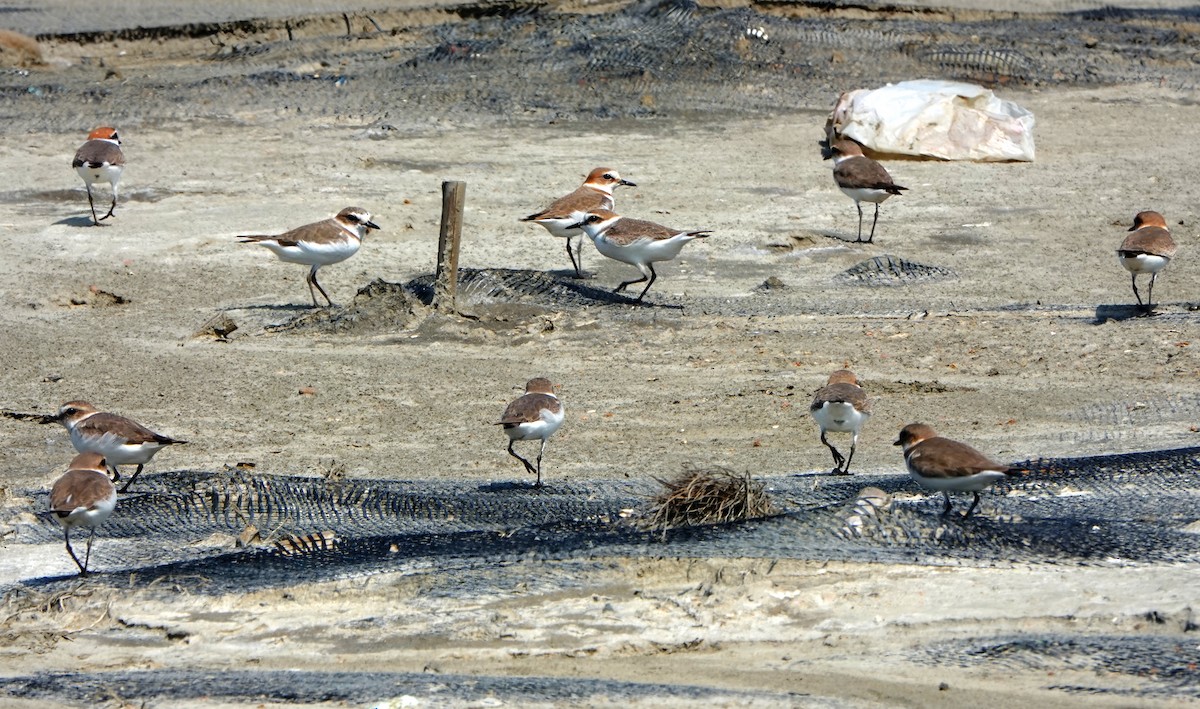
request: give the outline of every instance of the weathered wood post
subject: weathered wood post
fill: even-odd
[[[459,181],[444,181],[442,185],[443,199],[438,251],[434,287],[433,305],[436,309],[456,312],[456,296],[461,235],[462,230],[466,183]]]

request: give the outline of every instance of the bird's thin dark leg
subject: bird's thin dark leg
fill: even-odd
[[[317,279],[317,272],[319,268],[319,265],[314,265],[311,270],[308,281],[310,285],[310,295],[312,295],[314,307],[318,307],[318,303],[315,294],[311,291],[314,285],[326,300],[329,307],[333,306],[331,299],[323,288],[319,283]]]
[[[1146,305],[1147,309],[1153,309],[1153,288],[1157,277],[1157,273],[1152,273],[1148,287],[1148,293]]]
[[[845,460],[845,464],[842,468],[842,474],[849,474],[850,464],[853,458],[856,449],[857,441],[857,435],[855,435],[853,439],[849,455]]]
[[[880,207],[879,203],[875,203],[875,207],[874,216],[871,229],[870,235],[866,241],[872,244]]]
[[[526,459],[519,455],[513,448],[516,439],[511,439],[508,447],[508,451],[511,456],[516,458],[522,462],[528,473],[536,473],[537,469]]]
[[[581,279],[587,278],[587,274],[583,270],[582,258],[583,244],[584,239],[582,235],[568,238],[566,248],[575,270],[576,277]],[[573,251],[572,249],[572,241],[577,242]]]
[[[856,242],[862,242],[861,235],[863,218],[863,214],[861,208],[861,204],[856,199],[855,203],[858,214],[859,219],[858,226],[858,231],[857,235]]]
[[[583,237],[580,237],[577,241],[576,256],[575,260],[576,264],[577,275],[581,278],[585,278],[587,274],[583,271],[582,264]],[[568,247],[570,242],[568,241]]]
[[[613,292],[616,293],[622,292],[624,289],[630,285],[648,280],[647,276],[643,275],[641,278],[623,282],[616,287]]]
[[[636,299],[640,303],[656,279],[656,273],[652,263],[648,265],[650,273],[649,281],[643,290]]]
[[[974,497],[971,504],[964,515],[964,519],[968,518],[979,503],[980,501],[980,495],[978,491],[973,492]]]
[[[833,457],[835,465],[832,472],[839,475],[842,471],[842,465],[845,460],[844,456],[826,439],[826,431],[822,429],[820,438],[821,442],[828,447]]]
[[[139,464],[133,475],[130,478],[119,490],[120,493],[125,493],[129,488],[137,477],[142,471],[144,466],[143,464]]]
[[[583,278],[583,272],[580,268],[580,262],[575,261],[575,252],[571,250],[571,240],[569,237],[566,241],[566,258],[571,259],[571,265],[575,270],[575,278]],[[581,252],[580,257],[584,256]]]
[[[96,529],[97,528],[93,526],[87,542],[85,555],[85,559],[83,567],[83,576],[88,574],[87,568],[90,562],[90,554],[94,540]]]
[[[72,559],[80,570],[80,575],[87,575],[86,566],[79,561],[71,546],[69,538],[69,527],[64,527],[64,534],[66,549]]]
[[[944,501],[944,506],[942,514],[945,515],[949,513],[951,509],[951,504],[950,497],[948,491],[943,491]]]
[[[537,480],[534,487],[542,487],[541,472],[541,466],[545,448],[547,440],[544,437],[541,442],[541,445],[537,459]]]
[[[86,188],[89,201],[89,204],[93,218],[94,225],[99,225],[99,219],[96,214],[93,197],[90,184],[85,183]]]
[[[113,193],[112,202],[110,208],[105,216],[100,218],[101,220],[106,219],[111,217],[115,217],[114,211],[117,204],[117,192],[115,184],[113,188]]]
[[[1136,283],[1136,272],[1131,275],[1131,281],[1133,290],[1139,306],[1143,306],[1144,305],[1140,296]]]
[[[310,273],[306,278],[306,284],[308,285],[310,292],[310,298],[312,299],[313,307],[318,307],[318,303],[315,291],[312,284],[312,274]]]

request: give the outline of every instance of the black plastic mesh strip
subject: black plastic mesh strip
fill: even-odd
[[[573,678],[467,676],[448,674],[278,671],[238,671],[161,670],[140,672],[70,673],[47,673],[30,677],[0,678],[0,696],[67,701],[75,703],[108,704],[116,698],[152,699],[175,702],[192,699],[244,701],[264,700],[298,704],[345,702],[359,704],[408,695],[421,699],[421,706],[461,706],[486,699],[516,706],[534,696],[541,702],[557,702],[565,706],[586,704],[589,697],[602,697],[607,701],[626,699],[668,698],[695,702],[740,703],[756,698],[763,699],[778,696],[767,692],[729,691],[684,685],[653,684]]]
[[[189,471],[146,477],[147,492],[122,500],[112,520],[101,530],[93,554],[94,568],[124,582],[130,571],[143,582],[174,576],[203,577],[208,590],[230,590],[455,563],[467,567],[528,558],[573,559],[605,554],[822,559],[933,563],[1058,563],[1089,564],[1187,562],[1200,561],[1200,535],[1190,532],[1200,511],[1200,448],[1029,462],[1030,472],[1001,482],[986,491],[974,517],[962,519],[970,494],[954,495],[955,512],[943,517],[941,495],[923,491],[905,475],[804,476],[767,479],[768,491],[786,512],[776,518],[650,534],[623,520],[622,510],[644,508],[656,485],[605,481],[537,489],[516,485],[466,486],[458,482],[358,480],[332,483],[319,479]],[[237,536],[252,524],[265,539],[260,546],[235,550],[230,543],[206,548],[197,544],[215,533]],[[21,528],[17,543],[61,542],[58,524],[48,519]]]

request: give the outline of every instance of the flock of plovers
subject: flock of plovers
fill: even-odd
[[[68,553],[86,576],[95,529],[113,513],[117,501],[120,464],[138,467],[119,492],[125,492],[152,457],[164,447],[185,442],[155,432],[129,418],[100,411],[85,401],[70,401],[42,421],[64,425],[78,454],[50,491],[50,513],[62,523]],[[636,186],[614,169],[594,168],[579,188],[522,220],[543,225],[553,236],[564,239],[575,276],[583,278],[582,243],[585,235],[603,256],[636,267],[643,277],[619,283],[614,292],[645,282],[635,301],[641,301],[657,278],[653,263],[674,260],[688,242],[708,236],[709,230],[680,230],[618,214],[613,193],[616,186]],[[929,426],[915,422],[904,427],[894,445],[902,446],[907,470],[919,485],[945,495],[944,515],[951,510],[949,492],[971,492],[975,497],[963,516],[969,516],[979,503],[979,492],[1002,478],[1027,471],[995,462],[966,444],[939,436]],[[306,280],[314,306],[318,306],[316,292],[334,304],[317,279],[318,268],[345,260],[357,252],[368,232],[380,229],[367,210],[349,206],[327,220],[296,228],[276,236],[239,236],[240,242],[264,245],[283,261],[311,266]],[[871,401],[851,370],[836,370],[815,394],[809,412],[819,427],[821,443],[828,447],[835,463],[831,474],[847,475],[863,426],[872,414]],[[497,422],[509,439],[508,450],[542,486],[541,465],[547,441],[563,424],[565,413],[552,382],[540,377],[527,381],[524,394],[509,404]],[[908,189],[895,183],[880,163],[864,155],[859,143],[839,138],[828,144],[836,186],[854,201],[859,216],[857,241],[873,241],[881,202]],[[1154,280],[1177,252],[1163,215],[1149,210],[1137,213],[1130,233],[1117,249],[1119,263],[1131,273],[1133,290],[1139,306],[1151,310]],[[117,189],[125,162],[117,130],[102,126],[91,132],[71,163],[85,183],[94,224],[115,216]],[[97,216],[91,187],[108,181],[113,199],[105,216]],[[70,545],[70,530],[75,527],[92,529],[82,563]],[[516,441],[541,441],[535,465],[512,449]],[[850,455],[844,456],[827,438],[827,433],[850,433]],[[861,202],[872,202],[876,207],[868,238],[862,239],[863,216]],[[1145,302],[1136,283],[1139,274],[1150,274]]]

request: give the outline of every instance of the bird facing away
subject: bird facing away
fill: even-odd
[[[875,203],[875,210],[870,235],[865,241],[872,242],[878,217],[880,204],[893,195],[900,195],[907,187],[896,185],[887,171],[879,162],[865,156],[860,145],[852,140],[842,138],[832,142],[830,152],[835,164],[833,175],[836,183],[842,192],[854,200],[859,218],[857,242],[863,242],[862,233],[863,214],[860,202],[865,201]]]
[[[584,278],[581,259],[583,231],[575,226],[588,212],[599,209],[615,209],[613,190],[620,185],[635,187],[635,183],[622,178],[615,169],[599,167],[591,171],[581,186],[569,194],[556,200],[546,209],[523,218],[519,221],[532,221],[545,227],[552,236],[566,239],[566,249],[578,278]]]
[[[115,216],[114,211],[117,204],[118,186],[125,163],[123,153],[120,147],[121,141],[116,129],[106,126],[97,128],[90,133],[87,140],[77,151],[71,165],[85,182],[94,225],[98,225],[101,220]],[[112,201],[109,211],[102,217],[97,218],[92,191],[92,184],[104,181],[110,183],[112,194]]]
[[[109,518],[117,503],[117,491],[105,472],[105,460],[101,455],[94,453],[80,453],[71,462],[69,470],[52,485],[49,502],[50,512],[63,527],[66,550],[80,570],[80,576],[88,576],[88,565],[96,528]],[[84,562],[80,562],[70,543],[70,530],[78,526],[91,527]]]
[[[317,280],[317,273],[321,266],[337,263],[347,259],[358,251],[366,235],[372,230],[380,230],[379,226],[372,221],[372,215],[364,209],[357,207],[347,207],[329,219],[295,228],[281,235],[243,235],[237,237],[241,243],[255,243],[267,247],[282,261],[312,266],[306,279],[314,307],[318,306],[314,285],[330,306],[334,304]]]
[[[1135,216],[1133,225],[1129,230],[1131,234],[1124,239],[1117,251],[1118,258],[1123,267],[1131,273],[1132,287],[1139,306],[1149,309],[1153,308],[1152,293],[1158,272],[1164,269],[1176,253],[1177,247],[1171,236],[1164,218],[1160,213],[1153,211],[1142,211]],[[1143,273],[1150,273],[1147,299],[1144,305],[1137,287],[1137,276]]]
[[[820,427],[820,440],[832,453],[834,461],[833,474],[849,474],[850,463],[854,455],[861,427],[872,414],[871,402],[852,371],[843,368],[832,373],[828,379],[827,384],[817,391],[810,406],[810,414]],[[826,438],[826,432],[852,433],[850,455],[846,458]]]
[[[125,492],[154,455],[165,446],[188,443],[159,434],[132,420],[116,414],[101,412],[88,402],[76,400],[63,403],[56,417],[47,418],[46,423],[56,422],[62,424],[69,433],[72,444],[79,453],[93,453],[103,457],[114,476],[113,483],[120,480],[119,465],[137,465],[137,469],[120,491]]]
[[[590,211],[575,226],[583,229],[602,255],[635,266],[644,275],[640,278],[620,283],[612,292],[619,293],[632,284],[649,281],[636,299],[639,303],[657,278],[653,263],[671,260],[677,257],[684,245],[697,238],[706,238],[712,230],[686,231],[670,228],[648,221],[623,217],[605,209]]]
[[[893,445],[902,446],[908,471],[913,479],[925,488],[942,492],[945,499],[944,514],[951,510],[949,491],[972,492],[975,498],[963,517],[968,518],[980,501],[979,491],[1008,476],[1028,471],[994,462],[975,449],[963,443],[938,436],[930,426],[917,422],[904,427]]]
[[[535,487],[542,487],[541,466],[547,439],[561,427],[565,415],[563,406],[554,392],[554,386],[547,378],[533,378],[526,383],[525,394],[509,404],[496,425],[500,425],[509,438],[508,453],[522,462],[528,472],[537,474]],[[536,467],[514,451],[513,444],[518,440],[526,441],[541,439]]]

